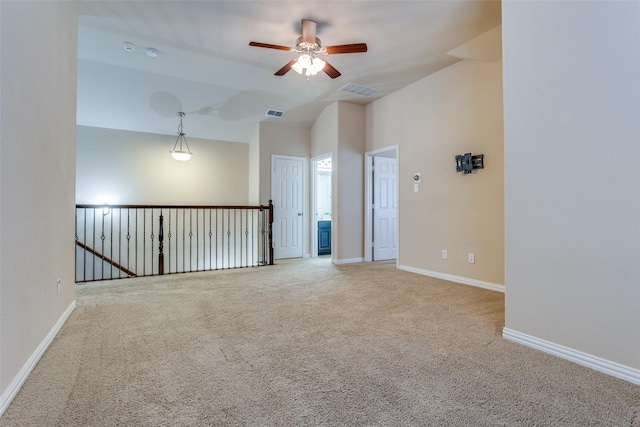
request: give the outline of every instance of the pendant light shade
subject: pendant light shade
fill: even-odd
[[[174,159],[180,161],[186,161],[190,159],[192,155],[187,142],[183,128],[182,118],[186,115],[183,111],[178,113],[180,117],[180,122],[178,130],[178,136],[174,145],[173,150],[169,151]]]

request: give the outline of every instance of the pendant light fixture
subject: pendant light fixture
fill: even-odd
[[[183,111],[178,113],[180,117],[180,122],[178,130],[178,136],[175,143],[173,148],[170,152],[173,158],[180,161],[186,161],[190,159],[192,155],[187,142],[183,128],[182,118],[186,115]],[[183,147],[183,144],[186,148],[186,151]]]

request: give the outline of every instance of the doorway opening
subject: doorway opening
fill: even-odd
[[[331,256],[332,250],[332,161],[332,154],[326,154],[311,159],[312,197],[312,246],[311,251],[312,257],[325,256]]]
[[[365,261],[397,260],[398,244],[398,146],[390,147],[365,153],[365,226],[364,257]]]

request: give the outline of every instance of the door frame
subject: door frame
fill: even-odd
[[[311,231],[311,257],[318,257],[318,251],[317,244],[318,246],[317,235],[318,231],[316,218],[315,217],[315,213],[317,210],[317,180],[316,175],[317,163],[322,160],[331,159],[332,163],[331,176],[331,190],[333,194],[333,172],[334,168],[333,161],[333,154],[330,152],[310,159],[310,169],[311,193],[310,211]],[[333,259],[333,239],[331,239],[332,250],[331,253]],[[332,215],[333,213],[333,201],[332,203]]]
[[[373,211],[372,207],[373,193],[373,158],[381,153],[394,152],[398,163],[398,172],[399,170],[399,145],[395,145],[371,151],[365,153],[365,185],[364,204],[365,208],[364,241],[364,262],[373,262]],[[398,236],[398,244],[396,260],[396,266],[399,265],[400,244],[399,233],[399,220],[396,223],[396,236]],[[400,178],[396,179],[396,197],[399,197],[398,189]],[[397,202],[399,217],[400,204]]]
[[[307,184],[307,165],[308,157],[275,154],[271,154],[271,172],[270,176],[271,184],[271,200],[273,200],[275,180],[274,181],[275,163],[276,159],[293,160],[298,160],[302,162],[302,201],[303,223],[301,237],[302,253],[301,257],[308,257],[309,253],[305,251],[307,239],[308,221],[307,219],[308,215],[308,191],[306,186]]]

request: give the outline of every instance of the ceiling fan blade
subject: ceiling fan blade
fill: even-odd
[[[263,43],[257,42],[253,42],[253,41],[248,44],[251,46],[273,49],[289,51],[292,49],[289,47],[278,45]]]
[[[310,43],[311,44],[315,43],[316,37],[317,23],[313,21],[305,19],[302,19],[302,26],[301,30],[302,36],[302,42]]]
[[[354,53],[358,53],[367,52],[367,43],[357,43],[355,44],[347,44],[343,45],[327,46],[326,49],[328,54],[335,54]]]
[[[286,74],[292,67],[292,66],[297,60],[297,58],[295,58],[288,63],[276,72],[274,75],[278,76],[282,76]]]
[[[341,74],[338,70],[329,63],[325,61],[326,62],[324,67],[323,70],[327,75],[333,79],[334,79],[340,76]]]

